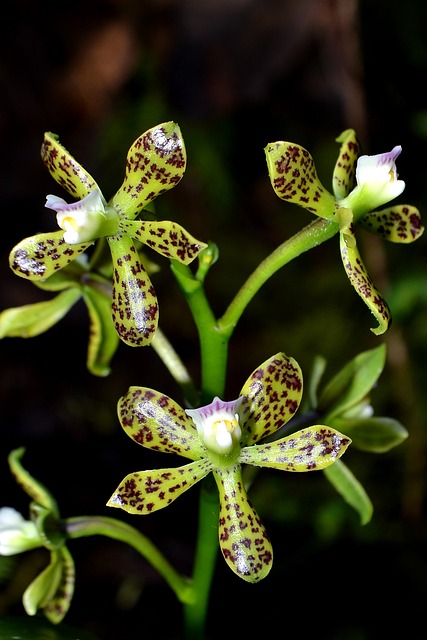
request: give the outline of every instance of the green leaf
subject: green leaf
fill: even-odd
[[[324,469],[323,471],[329,481],[348,504],[354,508],[360,517],[361,524],[364,525],[370,521],[373,511],[373,506],[363,487],[348,468],[341,460],[337,460],[333,465]]]
[[[23,306],[7,309],[0,314],[0,338],[9,337],[13,337],[30,338],[38,335],[48,330],[64,317],[81,296],[80,292],[77,288],[73,288],[60,293],[51,300]]]
[[[351,419],[337,418],[332,421],[331,426],[340,430],[351,438],[353,446],[361,450],[377,453],[383,453],[401,444],[408,436],[408,432],[397,420],[386,417],[370,417],[372,418]]]
[[[322,419],[326,422],[330,422],[332,418],[347,410],[362,400],[371,390],[377,381],[384,367],[386,355],[386,347],[384,343],[377,347],[359,354],[349,362],[333,377],[320,394],[318,406],[318,410],[325,415]]]

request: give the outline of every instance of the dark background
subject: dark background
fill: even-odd
[[[207,288],[215,313],[219,316],[250,272],[275,247],[313,218],[305,211],[281,202],[270,188],[263,148],[270,142],[289,139],[310,149],[324,185],[329,189],[338,146],[334,139],[347,127],[356,129],[365,153],[380,153],[402,144],[397,170],[407,186],[402,199],[424,211],[427,196],[426,5],[422,0],[263,0],[124,0],[59,2],[4,2],[0,60],[0,185],[2,232],[0,236],[0,310],[45,299],[49,295],[9,272],[8,252],[23,237],[55,228],[55,220],[43,204],[48,193],[64,196],[39,159],[43,132],[53,131],[110,198],[122,182],[127,149],[140,133],[165,120],[178,121],[186,143],[189,165],[182,183],[156,202],[158,216],[178,221],[198,238],[217,242],[221,257],[208,276]],[[227,397],[233,398],[254,368],[278,350],[297,358],[306,377],[317,353],[328,359],[328,376],[361,351],[387,342],[388,362],[372,399],[377,415],[391,415],[405,424],[410,436],[402,446],[380,456],[349,450],[345,460],[369,493],[375,509],[372,521],[362,528],[355,513],[339,498],[322,474],[261,473],[250,494],[272,538],[275,558],[272,574],[259,586],[246,585],[230,572],[220,557],[213,587],[207,638],[253,635],[256,627],[288,636],[315,636],[329,640],[367,640],[388,637],[424,638],[427,523],[425,509],[427,303],[425,235],[413,245],[391,245],[359,232],[358,242],[369,271],[391,306],[394,326],[380,339],[369,332],[375,321],[350,286],[341,265],[337,237],[294,262],[267,282],[245,313],[231,342]],[[151,348],[133,349],[120,345],[109,378],[95,378],[85,369],[88,323],[83,302],[49,332],[32,340],[4,339],[0,346],[0,503],[28,512],[28,498],[12,481],[7,464],[9,450],[25,446],[24,466],[54,493],[64,517],[91,513],[117,516],[142,529],[179,568],[190,574],[197,521],[197,487],[164,511],[140,520],[104,507],[122,477],[133,470],[174,464],[170,458],[141,449],[124,436],[116,416],[116,400],[132,385],[152,386],[181,401],[180,391]],[[66,622],[93,634],[100,640],[181,639],[181,613],[172,593],[147,563],[124,545],[102,537],[69,542],[77,570],[76,592]],[[153,279],[160,301],[161,325],[198,381],[198,348],[195,327],[166,262],[154,257],[162,269]],[[23,615],[22,592],[48,559],[43,550],[4,560],[0,614]]]

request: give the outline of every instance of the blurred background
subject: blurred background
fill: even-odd
[[[322,183],[329,189],[339,146],[334,140],[347,128],[355,128],[365,153],[376,154],[403,145],[397,168],[407,187],[400,200],[424,210],[427,199],[427,102],[424,86],[427,78],[426,3],[418,0],[279,0],[75,0],[71,3],[6,0],[0,44],[0,169],[3,230],[0,236],[0,310],[46,299],[49,295],[10,273],[8,251],[24,237],[56,228],[52,212],[43,207],[47,193],[64,196],[39,159],[44,131],[57,133],[63,145],[95,178],[108,199],[122,183],[127,150],[140,133],[168,119],[179,123],[186,143],[189,164],[183,182],[155,203],[159,218],[176,220],[198,238],[217,242],[220,256],[205,284],[215,312],[220,316],[251,270],[280,243],[313,219],[307,212],[278,199],[270,186],[263,147],[277,139],[297,142],[312,152]],[[349,450],[345,461],[366,488],[375,508],[371,523],[361,527],[357,514],[343,502],[322,474],[291,474],[263,471],[250,493],[271,537],[276,558],[270,576],[256,587],[239,581],[220,558],[213,586],[208,638],[253,635],[255,626],[287,634],[338,640],[368,640],[389,637],[424,638],[427,524],[425,502],[427,411],[427,296],[426,235],[411,246],[386,244],[359,230],[358,241],[367,268],[392,309],[394,326],[380,339],[370,332],[375,320],[349,284],[341,264],[337,237],[277,273],[248,307],[231,341],[226,399],[234,398],[253,369],[278,350],[295,357],[307,378],[316,354],[328,360],[327,379],[358,353],[387,342],[387,365],[371,398],[377,415],[394,416],[410,433],[403,445],[381,456]],[[132,385],[152,386],[181,401],[180,391],[151,348],[133,349],[120,345],[107,378],[95,378],[85,369],[88,325],[86,307],[80,302],[55,328],[33,340],[5,339],[0,343],[0,503],[28,513],[28,498],[10,476],[6,457],[13,448],[26,447],[23,465],[55,495],[63,517],[91,514],[115,515],[143,530],[182,571],[191,572],[197,521],[197,488],[187,493],[167,509],[140,520],[104,506],[121,479],[130,471],[175,464],[170,458],[137,447],[121,430],[116,414],[117,399]],[[181,611],[171,591],[144,560],[120,543],[99,537],[69,542],[77,570],[76,593],[65,621],[101,640],[181,639]],[[153,257],[162,269],[153,277],[161,308],[160,324],[198,382],[199,358],[196,329],[166,262]],[[44,549],[4,560],[1,565],[0,616],[25,616],[21,601],[23,590],[47,562]]]

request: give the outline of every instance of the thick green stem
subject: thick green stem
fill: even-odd
[[[175,593],[178,599],[185,604],[192,602],[194,593],[190,580],[180,575],[159,551],[155,545],[138,530],[127,524],[112,518],[100,516],[83,516],[65,519],[63,523],[67,534],[71,539],[96,535],[101,535],[121,541],[131,546],[150,562],[153,567],[159,572]]]
[[[207,300],[203,284],[194,277],[189,267],[178,263],[172,263],[172,270],[185,297],[192,313],[198,331],[201,354],[201,394],[200,401],[202,405],[210,402],[215,395],[222,396],[225,388],[225,376],[227,364],[227,356],[229,336],[224,336],[218,329],[217,321]]]
[[[210,591],[218,553],[218,528],[219,506],[218,492],[211,474],[204,481],[201,489],[200,496],[199,522],[195,561],[192,580],[192,585],[195,601],[184,605],[185,636],[186,640],[205,640],[205,629],[208,610]]]

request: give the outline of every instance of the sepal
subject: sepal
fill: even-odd
[[[112,204],[124,217],[130,220],[135,218],[142,209],[159,195],[175,186],[183,177],[186,167],[186,150],[179,126],[173,122],[165,122],[150,129],[137,138],[130,148],[127,157],[125,178],[123,184],[112,199]]]

